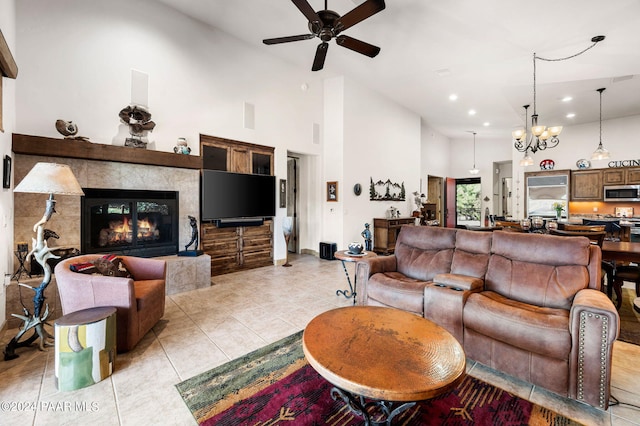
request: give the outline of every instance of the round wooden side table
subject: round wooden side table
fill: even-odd
[[[110,376],[114,370],[116,351],[116,307],[97,307],[78,311],[68,314],[57,319],[54,324],[55,334],[55,379],[57,390],[66,391],[80,389],[96,383]]]
[[[347,250],[343,250],[334,252],[334,257],[341,260],[342,264],[347,280],[350,289],[340,290],[336,290],[336,295],[342,295],[347,298],[353,298],[353,304],[356,305],[356,292],[357,278],[354,274],[354,279],[352,284],[345,262],[356,262],[360,260],[377,256],[376,252],[368,251],[364,251],[359,254],[355,254],[351,253]]]

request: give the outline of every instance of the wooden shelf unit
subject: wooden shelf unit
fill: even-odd
[[[405,225],[415,225],[415,218],[410,217],[408,218],[374,218],[373,222],[374,228],[374,244],[373,251],[377,253],[386,255],[394,253],[396,240],[402,226]]]
[[[273,220],[266,220],[262,226],[242,226],[223,228],[218,228],[214,223],[203,223],[201,227],[202,238],[201,246],[205,253],[211,256],[211,276],[228,273],[240,270],[272,265],[273,261]]]
[[[241,270],[273,265],[273,220],[269,219],[259,226],[241,226],[217,228],[214,223],[202,223],[200,240],[205,253],[211,256],[211,272],[212,276]],[[201,134],[200,139],[200,151],[202,158],[202,169],[217,170],[239,173],[273,175],[274,148]]]

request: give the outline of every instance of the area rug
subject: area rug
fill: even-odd
[[[199,425],[237,426],[242,425],[262,426],[285,425],[363,425],[363,419],[350,412],[342,400],[334,401],[330,395],[331,385],[308,365],[303,356],[300,332],[282,340],[180,383],[176,387]],[[554,412],[510,394],[503,390],[468,376],[452,392],[429,401],[423,401],[394,418],[393,424],[405,425],[580,425]]]
[[[636,312],[633,307],[633,301],[636,296],[635,289],[623,288],[623,302],[619,311],[620,319],[620,333],[618,339],[619,340],[638,345],[640,345],[640,313]]]

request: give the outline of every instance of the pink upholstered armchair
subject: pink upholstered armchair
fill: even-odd
[[[164,314],[166,263],[162,260],[124,256],[118,256],[131,274],[131,278],[84,274],[72,271],[69,265],[92,262],[102,255],[84,255],[65,259],[55,266],[55,276],[64,315],[83,309],[104,306],[113,306],[117,308],[117,352],[126,352],[131,350]]]

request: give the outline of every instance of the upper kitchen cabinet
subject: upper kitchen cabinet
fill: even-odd
[[[633,168],[619,168],[603,169],[603,185],[612,185],[635,184],[640,184],[640,168],[635,167]]]
[[[253,174],[273,175],[273,166],[274,148],[260,145],[226,139],[205,135],[201,135],[201,154],[203,162],[203,169],[229,171],[229,172]]]
[[[603,169],[596,169],[594,170],[580,170],[571,172],[571,201],[603,201]]]

